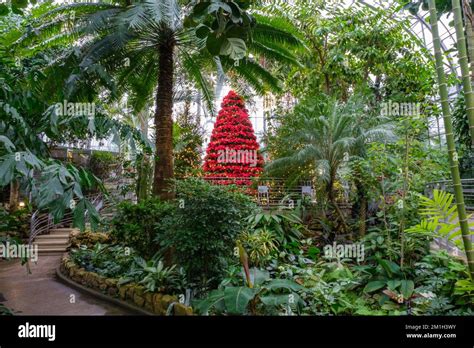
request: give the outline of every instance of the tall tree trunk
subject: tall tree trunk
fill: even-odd
[[[452,0],[452,8],[454,16],[454,22],[456,33],[458,54],[462,77],[463,90],[465,96],[466,110],[469,123],[471,138],[471,148],[474,148],[474,94],[472,88],[467,53],[462,14],[461,9],[460,0]]]
[[[471,84],[474,89],[474,27],[474,18],[470,2],[472,0],[463,0],[463,11],[465,24],[466,28],[466,32],[468,51],[468,55],[470,63],[471,75]]]
[[[199,90],[197,93],[196,102],[197,106],[195,107],[197,108],[196,115],[196,123],[198,126],[198,128],[201,124],[201,93]]]
[[[155,129],[156,133],[155,166],[153,188],[153,195],[158,196],[165,201],[174,198],[174,192],[171,192],[171,188],[169,180],[173,178],[173,151],[172,132],[173,122],[172,118],[173,106],[174,53],[175,43],[175,39],[171,33],[168,39],[163,41],[159,47],[159,69],[158,86],[156,96],[156,108],[154,118]]]
[[[437,73],[445,128],[449,157],[450,166],[459,220],[465,250],[471,277],[474,280],[474,252],[470,238],[470,232],[467,218],[462,189],[460,175],[458,159],[455,146],[450,108],[448,100],[448,94],[444,69],[443,59],[438,28],[435,0],[429,0],[430,18],[430,22],[432,31]]]
[[[343,213],[338,205],[336,201],[334,188],[335,178],[335,174],[332,174],[330,180],[328,184],[328,195],[329,201],[335,210],[338,217],[340,221],[341,226],[344,233],[348,233],[349,232],[349,228],[347,224]]]
[[[364,188],[362,185],[358,187],[359,203],[359,236],[361,237],[365,236],[367,228],[367,213],[368,203],[367,196],[365,192]]]
[[[148,198],[149,194],[150,180],[152,172],[152,168],[151,168],[149,155],[146,153],[144,153],[138,164],[138,174],[136,194],[137,194],[137,201],[139,202],[144,200]]]
[[[148,198],[150,185],[151,171],[152,170],[150,160],[149,154],[144,151],[142,157],[139,161],[138,166],[138,174],[136,194],[137,194],[137,199],[139,202]],[[149,110],[149,106],[147,102],[142,110],[138,114],[138,118],[140,125],[140,130],[144,137],[148,140],[148,130]]]
[[[20,185],[18,180],[12,180],[10,186],[9,206],[9,210],[10,212],[14,212],[18,209],[19,203],[19,193]]]

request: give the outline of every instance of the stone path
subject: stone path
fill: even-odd
[[[31,274],[27,274],[26,266],[22,266],[19,260],[0,261],[0,302],[12,310],[15,315],[126,315],[133,314],[125,309],[109,303],[100,300],[71,288],[56,279],[55,273],[61,259],[61,255],[40,255],[37,264],[31,263]],[[70,303],[71,295],[75,296],[75,303]]]

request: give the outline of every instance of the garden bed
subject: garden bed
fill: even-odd
[[[144,286],[135,283],[131,283],[120,285],[118,279],[104,277],[96,273],[87,271],[76,264],[66,255],[62,260],[59,268],[59,272],[68,279],[82,286],[95,291],[110,298],[111,300],[123,302],[126,307],[141,312],[158,315],[178,315],[182,316],[193,315],[193,309],[179,302],[177,296],[167,294],[147,292]]]

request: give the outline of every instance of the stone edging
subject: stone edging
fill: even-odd
[[[154,315],[154,314],[132,305],[128,303],[106,295],[100,292],[84,286],[74,281],[65,275],[60,271],[60,265],[56,269],[56,275],[60,281],[64,282],[65,284],[78,290],[100,299],[119,306],[125,309],[130,310],[138,314],[149,315]]]
[[[135,283],[131,283],[123,285],[117,285],[119,279],[106,278],[96,273],[87,271],[76,264],[65,255],[56,271],[59,278],[75,287],[101,299],[111,302],[143,315],[169,315],[168,312],[171,311],[172,315],[186,316],[193,315],[192,308],[179,303],[176,296],[158,293],[152,293],[146,292],[144,286]]]

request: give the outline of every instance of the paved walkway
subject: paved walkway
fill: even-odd
[[[40,255],[37,264],[31,263],[31,274],[27,274],[26,266],[21,266],[20,260],[0,261],[0,302],[12,310],[15,315],[122,315],[133,314],[128,311],[112,304],[100,300],[71,288],[56,279],[55,275],[55,271],[60,262],[61,256],[52,256]],[[71,303],[70,299],[75,297],[75,303]]]

